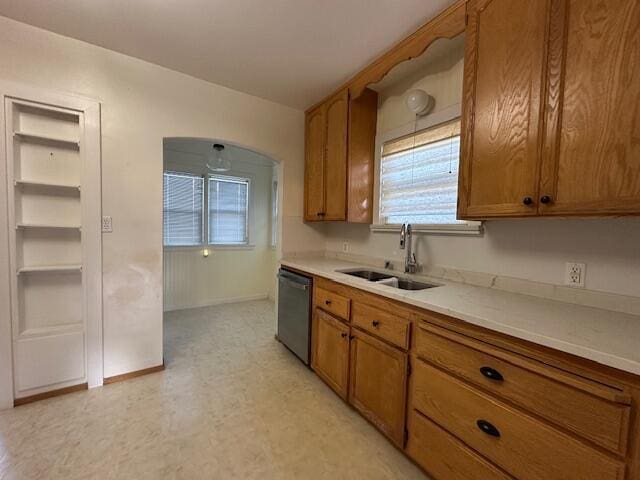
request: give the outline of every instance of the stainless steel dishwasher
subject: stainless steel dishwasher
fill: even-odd
[[[311,318],[311,295],[312,279],[294,272],[281,268],[278,274],[279,287],[278,292],[278,314],[277,339],[302,360],[306,365],[310,364]]]

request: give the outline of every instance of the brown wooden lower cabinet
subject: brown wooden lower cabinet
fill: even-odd
[[[353,328],[352,333],[351,345],[349,402],[393,441],[397,445],[402,447],[404,442],[407,369],[408,357],[406,353]]]
[[[435,480],[640,480],[640,378],[444,316],[316,277],[317,296],[315,302],[312,338],[312,367],[326,383],[388,437]]]
[[[314,371],[337,393],[346,401],[348,390],[349,358],[349,340],[350,328],[339,320],[315,307],[313,317],[312,335],[313,339],[311,364]]]

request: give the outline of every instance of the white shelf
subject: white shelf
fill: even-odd
[[[24,186],[37,187],[58,189],[71,190],[80,190],[80,185],[65,184],[33,181],[17,180],[14,182],[16,186]]]
[[[27,273],[50,272],[79,272],[82,270],[82,266],[78,264],[79,265],[50,265],[32,266],[19,268],[17,272],[18,274]]]
[[[63,145],[75,148],[80,148],[80,142],[76,140],[66,139],[61,138],[29,133],[25,132],[15,131],[13,135],[22,139],[39,141],[43,142]]]
[[[17,229],[29,228],[40,229],[59,229],[76,230],[80,230],[81,228],[80,226],[66,225],[39,224],[20,223],[16,225]]]

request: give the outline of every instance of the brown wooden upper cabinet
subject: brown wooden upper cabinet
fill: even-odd
[[[305,198],[304,217],[305,221],[344,221],[364,223],[372,223],[374,150],[377,113],[377,93],[367,89],[358,99],[350,101],[348,89],[344,89],[306,113],[305,146]]]
[[[459,190],[458,217],[466,219],[542,215],[589,215],[640,214],[640,32],[640,3],[636,0],[470,0],[467,4],[467,25],[463,106],[463,130]]]

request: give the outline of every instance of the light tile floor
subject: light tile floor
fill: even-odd
[[[368,479],[427,479],[424,475],[369,424],[336,396],[309,370],[274,339],[275,322],[273,304],[266,300],[167,313],[165,317],[165,371],[116,384],[47,400],[0,412],[0,479]]]

